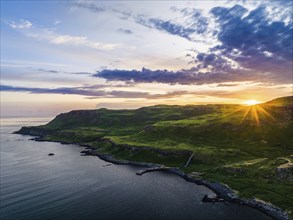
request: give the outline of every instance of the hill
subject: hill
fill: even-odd
[[[265,103],[267,105],[272,105],[287,106],[292,106],[293,104],[293,96],[289,96],[285,97],[277,98],[275,99]]]
[[[162,105],[141,108],[136,110],[110,110],[106,109],[90,110],[77,110],[59,115],[46,125],[33,127],[24,127],[17,133],[41,136],[42,140],[72,142],[90,145],[98,153],[110,153],[119,159],[159,163],[167,166],[178,167],[187,173],[199,175],[196,177],[213,181],[217,181],[227,184],[237,191],[239,195],[245,198],[255,197],[282,207],[290,213],[293,206],[293,133],[292,104],[293,96],[276,99],[263,104],[252,106],[230,105],[202,105],[174,106]],[[182,167],[193,152],[194,156],[188,167]]]

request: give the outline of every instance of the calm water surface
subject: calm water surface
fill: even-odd
[[[83,148],[76,145],[62,145],[58,143],[42,142],[37,142],[30,140],[31,136],[24,136],[10,133],[25,125],[45,124],[49,119],[19,119],[1,119],[1,201],[0,199],[1,220],[18,220],[52,219],[85,220],[89,219],[106,220],[111,219],[140,220],[162,219],[171,220],[176,219],[213,220],[226,219],[224,220],[248,219],[265,220],[271,219],[259,211],[243,206],[219,203],[215,204],[202,203],[201,198],[206,194],[214,194],[208,188],[190,183],[175,175],[164,172],[158,172],[148,173],[142,176],[138,176],[134,173],[141,168],[118,165],[104,166],[109,163],[92,156],[80,156],[80,152]],[[47,153],[55,153],[50,158]]]

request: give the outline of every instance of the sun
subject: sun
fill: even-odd
[[[244,106],[245,105],[251,106],[256,105],[260,103],[259,101],[255,100],[251,99],[253,100],[248,100],[243,102]]]

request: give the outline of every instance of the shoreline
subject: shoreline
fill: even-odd
[[[189,182],[196,183],[194,184],[205,186],[216,194],[216,198],[221,199],[226,202],[247,206],[260,211],[276,220],[290,220],[288,214],[280,208],[268,203],[259,200],[253,199],[242,199],[237,196],[230,187],[221,183],[217,182],[210,182],[206,180],[202,179],[198,179],[182,171],[176,167],[166,167],[161,164],[134,161],[119,159],[114,158],[111,154],[93,152],[94,148],[88,144],[72,142],[64,141],[56,141],[43,139],[41,136],[26,134],[15,132],[17,134],[33,136],[32,140],[40,142],[54,142],[66,145],[71,144],[77,145],[81,147],[86,147],[90,154],[85,154],[85,156],[97,156],[102,160],[113,164],[120,165],[126,165],[157,169],[153,171],[160,171],[169,172],[177,175]],[[150,171],[148,171],[141,173],[143,174]]]

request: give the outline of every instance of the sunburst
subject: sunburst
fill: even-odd
[[[262,104],[261,105],[259,101],[253,100],[249,100],[243,103],[246,105],[240,106],[232,111],[225,114],[223,114],[223,117],[229,120],[229,118],[233,117],[234,114],[234,116],[239,115],[239,119],[239,123],[242,124],[246,121],[248,121],[252,120],[258,127],[263,123],[260,123],[266,119],[268,119],[274,121],[275,121],[274,117],[269,113],[269,110],[266,105]]]
[[[244,101],[243,104],[246,105],[251,106],[256,105],[262,103],[256,100],[252,99],[250,100]]]
[[[257,126],[260,126],[260,115],[262,115],[262,119],[264,117],[271,119],[269,120],[275,120],[273,116],[266,110],[264,106],[258,105],[249,105],[251,106],[247,106],[247,108],[243,116],[241,123],[246,119],[249,114],[250,112],[250,114],[254,120]]]

